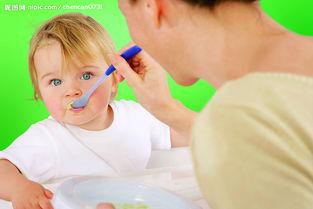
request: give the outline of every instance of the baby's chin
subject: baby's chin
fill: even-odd
[[[78,125],[82,124],[86,122],[86,116],[84,115],[69,115],[65,113],[61,114],[54,114],[50,113],[50,114],[57,122],[62,123],[68,124],[71,125]]]
[[[61,123],[79,127],[87,130],[96,128],[96,130],[99,126],[95,125],[95,120],[99,120],[100,122],[105,121],[106,121],[108,116],[107,112],[108,108],[102,108],[101,111],[96,111],[99,109],[95,108],[84,108],[80,111],[77,111],[67,110],[63,112],[57,112],[59,113],[54,115],[50,113],[52,117],[56,120]]]
[[[70,125],[79,127],[80,128],[92,131],[98,130],[99,129],[97,120],[100,118],[95,114],[83,114],[85,115],[74,116],[76,117],[70,116],[68,116],[63,119],[63,123]],[[103,118],[99,121],[105,121],[106,119],[107,118]],[[101,116],[104,117],[106,116]]]

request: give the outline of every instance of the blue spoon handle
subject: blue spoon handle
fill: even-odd
[[[121,58],[122,57],[127,61],[133,57],[142,50],[141,49],[139,46],[136,45],[132,47],[127,50],[123,53],[121,54]],[[113,65],[110,65],[108,69],[107,69],[105,73],[107,76],[111,74],[111,73],[115,71],[115,69]]]

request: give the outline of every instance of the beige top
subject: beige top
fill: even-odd
[[[212,209],[313,209],[313,78],[298,75],[281,73],[252,73],[241,78],[227,83],[217,91],[215,95],[199,116],[194,127],[192,149],[195,167],[200,186]]]

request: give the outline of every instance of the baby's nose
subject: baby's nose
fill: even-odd
[[[70,88],[66,90],[66,96],[69,97],[80,97],[82,95],[82,91],[77,87],[71,86],[72,87],[68,87]]]

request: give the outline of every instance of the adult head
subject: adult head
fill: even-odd
[[[263,21],[267,21],[266,17],[259,7],[257,0],[175,0],[168,1],[164,0],[120,0],[119,5],[121,10],[125,16],[129,27],[130,34],[134,41],[140,45],[166,69],[179,84],[186,85],[191,85],[200,78],[204,78],[216,87],[226,80],[232,78],[226,78],[226,74],[239,74],[235,72],[228,72],[230,67],[225,66],[226,63],[233,54],[245,56],[245,49],[241,50],[242,47],[249,48],[255,40],[251,40],[251,33],[253,38],[260,38],[263,33],[270,32],[271,23],[263,24]],[[229,44],[239,41],[238,46]],[[275,31],[283,30],[279,26]],[[254,30],[258,26],[263,29]],[[203,66],[203,60],[206,60],[205,66]],[[245,38],[245,42],[241,41]]]

